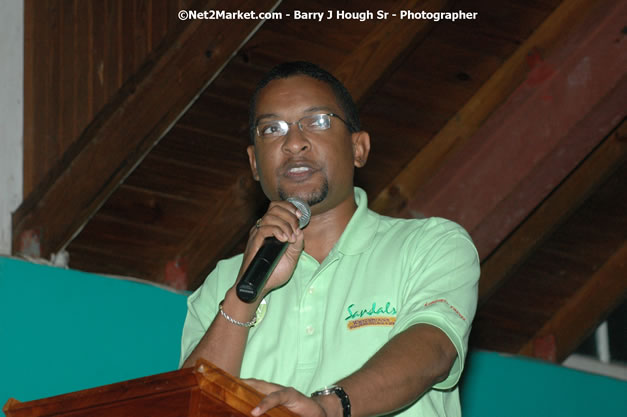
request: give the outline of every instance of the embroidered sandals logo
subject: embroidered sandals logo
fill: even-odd
[[[385,307],[378,307],[375,301],[369,308],[360,309],[353,304],[349,305],[347,309],[348,315],[345,319],[348,329],[351,330],[366,326],[393,326],[396,320],[395,316],[397,312],[396,308],[394,308],[389,301],[385,304]]]

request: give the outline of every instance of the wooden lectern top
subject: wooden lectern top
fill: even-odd
[[[60,416],[78,417],[83,416],[97,417],[106,416],[143,416],[166,417],[201,416],[238,417],[250,416],[250,412],[264,396],[260,393],[237,378],[201,359],[194,368],[189,368],[52,397],[23,403],[11,398],[2,409],[7,417]],[[273,417],[295,417],[296,415],[282,406],[269,411],[266,415]]]

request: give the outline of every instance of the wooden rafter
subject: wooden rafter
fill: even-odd
[[[625,242],[575,294],[566,302],[534,336],[531,340],[522,347],[518,353],[527,356],[542,356],[538,351],[538,341],[548,337],[554,345],[551,359],[561,362],[580,344],[588,331],[594,328],[611,309],[623,300],[627,291],[627,242]]]
[[[481,283],[481,295],[484,300],[506,276],[507,269],[521,263],[530,247],[517,239],[514,245],[504,240],[579,164],[627,114],[627,50],[625,45],[615,41],[627,14],[627,5],[609,5],[595,10],[563,39],[560,48],[537,63],[529,77],[461,148],[459,152],[444,163],[428,184],[421,188],[408,206],[410,210],[429,216],[440,215],[456,220],[469,230],[474,239],[482,259],[486,258],[500,245],[499,253],[484,265]],[[582,181],[573,188],[574,194],[556,193],[564,198],[550,206],[555,213],[565,214],[584,198],[586,192],[613,169],[622,159],[624,151],[617,138],[621,137],[623,127],[593,155],[600,155],[582,166],[588,171],[583,180],[577,174],[574,181]],[[555,215],[538,220],[542,230],[537,228],[525,237],[536,244],[561,218]],[[594,163],[599,158],[604,158],[602,163]]]
[[[24,251],[24,236],[39,235],[39,256],[45,257],[64,248],[118,186],[126,178],[163,136],[203,89],[217,76],[234,54],[263,21],[240,19],[208,22],[199,19],[186,22],[151,55],[143,67],[123,86],[115,97],[97,116],[59,162],[48,178],[33,191],[13,215],[13,253]],[[270,11],[279,3],[275,0],[237,0],[228,3],[229,10],[245,10]],[[203,10],[209,8],[205,0],[193,4],[192,10]]]
[[[603,8],[598,8],[564,37],[559,49],[543,58],[533,54],[534,67],[525,82],[488,118],[484,124],[458,151],[439,167],[439,171],[416,194],[407,206],[410,211],[429,217],[439,215],[455,220],[470,232],[483,259],[543,200],[612,129],[627,113],[627,44],[615,41],[627,17],[627,4],[616,4]]]
[[[588,14],[599,3],[591,0],[565,0],[493,75],[467,103],[411,161],[373,201],[372,208],[378,212],[390,215],[398,215],[405,209],[409,200],[431,177],[442,163],[451,155],[469,138],[473,135],[490,115],[524,80],[528,72],[528,55],[535,51],[550,51],[569,29]]]
[[[367,94],[406,54],[410,49],[424,38],[433,24],[427,20],[411,20],[400,24],[394,19],[388,19],[379,24],[369,35],[364,38],[358,47],[354,49],[334,71],[335,76],[340,79],[351,93],[355,102],[361,102]],[[408,0],[397,6],[396,10],[417,10],[434,12],[444,10],[449,0],[429,0],[420,2],[415,0]]]
[[[522,263],[543,240],[551,233],[561,220],[565,218],[578,207],[597,186],[601,183],[622,163],[627,159],[627,122],[623,121],[596,150],[589,155],[576,171],[571,174],[558,189],[549,196],[483,264],[479,289],[480,304],[485,301],[506,278],[509,272]]]
[[[198,226],[194,232],[183,244],[176,259],[169,261],[170,266],[172,262],[183,267],[184,278],[187,282],[188,288],[195,289],[201,284],[217,260],[224,257],[247,233],[253,221],[257,207],[256,203],[263,200],[259,188],[255,185],[251,175],[247,173],[237,178],[231,190],[223,196],[219,209],[213,219],[209,219]],[[164,270],[167,279],[168,269],[168,263]],[[162,278],[157,276],[158,281]]]

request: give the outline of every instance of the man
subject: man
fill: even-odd
[[[271,201],[267,212],[251,229],[248,244],[244,254],[221,262],[188,302],[188,314],[183,332],[181,364],[190,367],[201,357],[242,378],[257,378],[247,382],[268,396],[251,412],[254,417],[280,404],[303,416],[343,417],[398,413],[410,416],[461,415],[456,385],[462,370],[471,321],[475,313],[479,270],[476,250],[463,228],[443,219],[412,220],[387,218],[368,210],[365,191],[353,187],[354,168],[364,166],[370,150],[369,135],[360,129],[355,106],[346,89],[329,73],[312,64],[299,62],[279,65],[261,81],[251,103],[251,145],[247,149],[253,176]],[[272,236],[290,244],[256,301],[250,304],[239,301],[234,287],[266,237]],[[311,206],[311,222],[302,230],[298,228],[299,210],[284,199],[298,196]]]

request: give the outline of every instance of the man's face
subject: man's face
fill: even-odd
[[[363,166],[367,157],[367,151],[362,144],[364,132],[351,134],[344,122],[335,117],[331,117],[331,127],[327,130],[315,132],[305,132],[300,130],[296,122],[306,116],[328,113],[335,113],[345,120],[346,118],[337,101],[330,86],[323,82],[306,76],[298,75],[287,78],[274,80],[260,91],[256,105],[255,118],[257,123],[278,120],[292,123],[286,136],[267,139],[256,137],[254,146],[247,148],[254,178],[260,181],[265,194],[272,200],[278,200],[293,196],[298,197],[309,203],[314,213],[320,213],[336,206],[341,202],[353,196],[353,180],[354,166]]]

